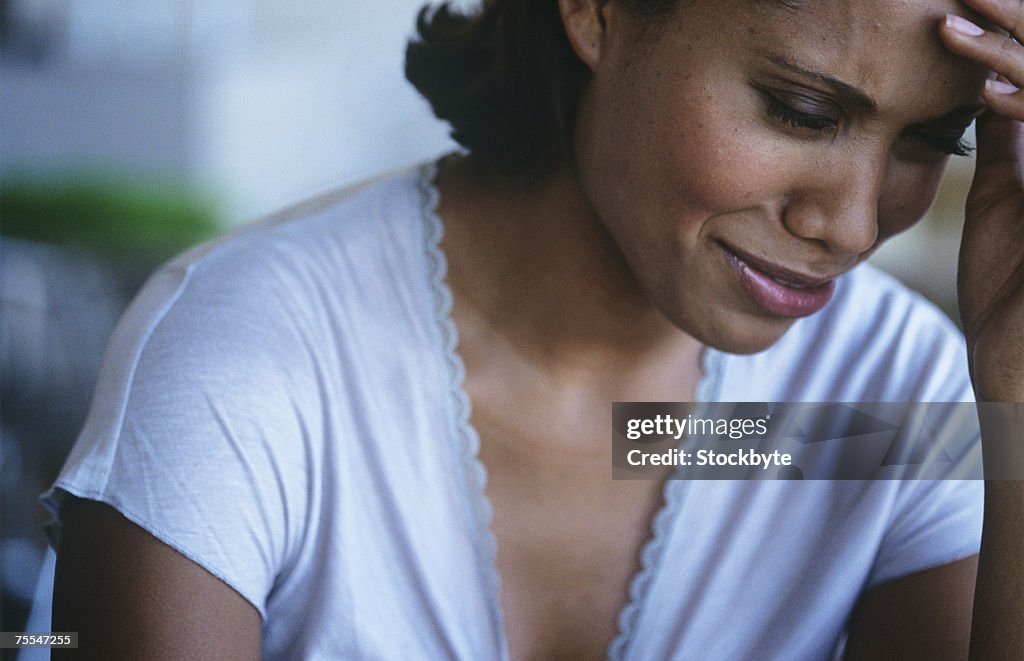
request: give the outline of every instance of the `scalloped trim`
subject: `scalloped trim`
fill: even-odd
[[[425,244],[430,284],[445,362],[449,400],[447,425],[459,456],[463,473],[462,487],[466,502],[470,504],[476,525],[478,559],[485,584],[491,596],[492,620],[497,625],[502,661],[508,661],[508,649],[500,600],[500,577],[496,566],[497,544],[492,528],[493,508],[486,494],[487,471],[479,457],[480,437],[471,423],[471,402],[464,388],[465,366],[457,351],[458,332],[452,317],[452,293],[445,280],[447,273],[447,259],[441,248],[445,228],[438,212],[440,194],[435,185],[438,165],[432,162],[422,167],[419,182],[423,217],[426,228]],[[651,535],[640,551],[640,568],[630,581],[628,601],[618,615],[619,634],[609,644],[608,659],[625,659],[633,642],[636,625],[645,606],[650,585],[658,573],[671,528],[690,488],[689,481],[668,479],[663,488],[663,504],[653,518]],[[702,373],[695,390],[696,401],[713,401],[718,398],[724,355],[709,347],[702,353]]]
[[[486,494],[487,471],[479,457],[480,437],[471,423],[471,402],[464,388],[465,366],[457,351],[458,332],[452,317],[452,293],[446,282],[447,259],[441,247],[444,231],[443,222],[438,213],[440,194],[434,184],[439,164],[432,162],[422,167],[419,182],[423,217],[426,228],[425,245],[429,276],[435,311],[443,351],[447,380],[445,387],[448,394],[447,423],[450,438],[455,445],[456,456],[461,458],[462,477],[460,484],[465,501],[472,509],[472,516],[476,526],[476,548],[480,570],[490,597],[492,622],[496,625],[502,661],[508,660],[508,649],[500,600],[500,581],[496,561],[497,544],[491,525],[494,511]]]
[[[613,661],[627,658],[635,636],[636,626],[646,605],[650,586],[660,569],[664,550],[671,536],[673,522],[677,520],[691,485],[690,480],[668,479],[663,488],[663,504],[653,519],[651,536],[643,546],[640,556],[640,568],[630,583],[627,602],[620,612],[618,620],[619,633],[609,645],[608,658]],[[715,401],[718,397],[724,360],[724,355],[707,346],[702,353],[702,372],[695,389],[695,399],[699,402]]]
[[[620,612],[618,620],[619,633],[609,645],[608,658],[614,660],[625,659],[633,643],[637,623],[646,604],[650,585],[659,571],[667,542],[671,535],[671,527],[676,518],[691,484],[689,481],[670,479],[665,482],[663,493],[663,505],[654,517],[651,536],[642,548],[640,557],[641,567],[631,581],[629,588],[629,600]]]

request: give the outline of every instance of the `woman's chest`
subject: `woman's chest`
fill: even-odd
[[[569,428],[563,425],[501,425],[483,415],[474,415],[481,441],[480,458],[488,472],[486,491],[493,512],[492,528],[497,544],[496,564],[500,580],[500,595],[507,644],[511,659],[545,658],[606,659],[609,642],[617,635],[619,614],[628,601],[630,583],[639,570],[641,550],[650,537],[651,520],[662,503],[662,483],[650,481],[615,481],[611,477],[610,437],[585,439],[541,438],[545,430]]]

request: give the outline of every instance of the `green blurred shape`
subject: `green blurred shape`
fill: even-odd
[[[194,244],[215,236],[219,231],[216,208],[210,199],[182,185],[135,181],[125,178],[91,175],[28,177],[14,175],[0,182],[0,235],[54,244],[75,249],[85,249],[111,259],[153,263],[162,261]]]

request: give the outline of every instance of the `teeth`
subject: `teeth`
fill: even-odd
[[[771,277],[772,280],[787,287],[791,288],[800,289],[811,288],[813,285],[805,285],[793,283],[780,278],[775,277]]]

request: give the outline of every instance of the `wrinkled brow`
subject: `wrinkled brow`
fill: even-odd
[[[803,3],[798,0],[757,0],[757,4],[768,5],[772,5],[794,11],[800,9]]]

